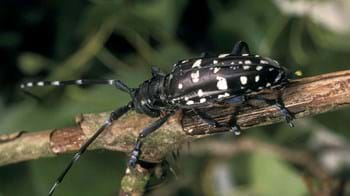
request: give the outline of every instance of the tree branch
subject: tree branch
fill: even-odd
[[[45,157],[51,157],[59,154],[76,151],[88,137],[92,135],[105,120],[107,117],[108,113],[102,113],[100,114],[84,114],[77,117],[76,122],[77,126],[70,128],[57,129],[35,132],[37,133],[26,133],[6,135],[0,135],[0,165],[3,165]],[[305,78],[291,82],[286,88],[281,91],[283,100],[288,110],[292,112],[296,118],[301,118],[331,111],[343,107],[348,106],[350,102],[350,70],[347,70]],[[203,133],[208,130],[208,126],[199,120],[197,116],[191,112],[187,112],[183,115],[181,111],[175,115],[157,131],[150,136],[146,138],[143,146],[141,159],[151,162],[159,162],[170,152],[176,149],[184,143],[203,136],[193,136],[185,133]],[[97,139],[92,145],[90,149],[105,149],[129,153],[132,149],[139,131],[154,120],[148,116],[131,111],[116,122]],[[274,106],[270,106],[259,102],[255,108],[249,105],[242,106],[236,118],[239,125],[244,129],[251,127],[259,126],[276,123],[283,120],[283,116]],[[217,107],[208,109],[208,114],[212,116],[221,123],[228,123],[233,113],[237,112],[236,106],[228,105],[221,105]],[[210,129],[209,133],[224,132],[228,128],[217,128]],[[271,97],[275,97],[278,92],[267,92],[262,96]]]

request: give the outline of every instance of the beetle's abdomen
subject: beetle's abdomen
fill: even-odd
[[[249,92],[254,92],[262,90],[262,89],[271,88],[281,84],[281,82],[286,81],[286,76],[284,68],[280,67],[274,60],[253,56],[232,56],[234,57],[219,58],[193,59],[180,63],[174,67],[168,82],[169,85],[167,95],[169,100],[174,104],[182,106],[187,106],[195,104],[202,104],[210,102],[213,102],[231,97],[242,95]]]

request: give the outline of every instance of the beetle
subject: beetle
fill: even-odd
[[[108,127],[115,121],[130,110],[145,114],[151,117],[158,119],[142,130],[137,138],[128,163],[128,167],[134,167],[139,160],[141,150],[142,140],[151,133],[155,131],[163,124],[179,109],[191,110],[197,114],[201,120],[207,123],[211,127],[221,126],[220,124],[201,110],[221,102],[245,102],[245,96],[252,92],[258,92],[265,89],[271,89],[285,86],[288,82],[287,69],[281,65],[275,60],[257,55],[250,54],[249,48],[247,42],[239,41],[234,46],[231,53],[221,54],[217,56],[210,56],[205,54],[200,57],[181,60],[174,64],[172,70],[169,74],[165,74],[156,68],[152,68],[152,77],[141,84],[136,88],[131,88],[119,80],[79,80],[27,82],[22,84],[20,88],[25,88],[39,86],[55,86],[99,84],[112,85],[130,95],[131,100],[128,104],[113,111],[104,123],[81,147],[55,182],[48,194],[52,195],[58,185],[63,179],[72,166],[86,150],[89,145]],[[292,126],[291,122],[293,118],[292,114],[285,108],[280,98],[272,103],[279,108],[288,123]],[[230,130],[239,133],[240,128],[235,122],[230,123]]]

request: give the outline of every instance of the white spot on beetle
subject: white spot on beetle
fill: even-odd
[[[238,64],[243,64],[243,62],[241,61],[239,61]]]
[[[234,65],[236,63],[233,61],[229,64]]]
[[[192,129],[189,129],[188,132],[191,133],[195,130]]]
[[[261,87],[258,87],[259,90],[261,90],[265,87],[259,86]]]
[[[193,82],[196,83],[199,81],[199,70],[198,70],[195,72],[191,73],[191,77]]]
[[[248,81],[248,80],[247,76],[240,76],[240,81],[242,85],[246,85]]]
[[[221,54],[217,57],[219,58],[223,58],[229,55],[230,54],[225,53],[227,54]]]
[[[269,71],[273,71],[275,69],[273,68],[269,68]]]
[[[266,87],[270,87],[271,85],[271,83],[266,83]]]
[[[197,95],[200,97],[204,95],[202,94],[204,94],[202,89],[199,89],[197,93]]]
[[[190,100],[186,102],[187,105],[191,105],[195,103],[194,102],[193,100]]]
[[[213,60],[213,64],[217,64],[219,62],[217,60]]]
[[[215,67],[213,73],[217,73],[221,68],[219,67]]]
[[[244,64],[243,69],[246,70],[250,69],[250,66],[249,65],[245,65]]]
[[[219,100],[220,98],[229,97],[230,95],[230,94],[226,92],[226,93],[218,95]]]
[[[260,63],[263,64],[269,64],[269,62],[265,60],[260,60]]]
[[[29,82],[25,85],[28,87],[32,87],[33,85],[33,83],[31,82]]]
[[[192,68],[198,67],[198,68],[202,67],[200,66],[202,62],[202,59],[199,59],[197,60],[193,63]]]
[[[249,60],[245,60],[244,63],[247,64],[251,64],[253,63]]]
[[[114,84],[114,80],[109,80],[109,84],[112,85]],[[171,76],[170,74],[170,80],[171,78],[172,74]]]
[[[255,57],[259,58],[261,56],[259,55],[255,55]]]
[[[257,72],[258,71],[259,71],[263,69],[263,66],[259,65],[256,67]]]
[[[44,86],[44,82],[43,81],[39,81],[38,83],[37,81],[37,86]]]
[[[141,100],[141,105],[145,105],[146,103],[146,101],[145,100]]]
[[[146,100],[148,101],[146,102],[151,103],[151,100],[149,99]]]
[[[200,101],[200,103],[205,103],[206,102],[206,98],[201,98]]]
[[[282,76],[282,72],[279,72],[277,76],[274,81],[275,83],[279,81],[280,80]]]
[[[50,85],[59,86],[60,84],[60,82],[58,81],[54,81],[50,83],[52,84]]]
[[[242,56],[249,56],[249,54],[247,53],[243,53]]]
[[[178,89],[182,89],[183,88],[183,84],[181,83],[178,84]]]
[[[189,100],[189,97],[185,97],[184,100],[187,100],[185,101]]]
[[[25,86],[26,85],[22,84],[21,83],[20,88],[25,88]]]
[[[255,78],[255,82],[258,82],[260,80],[260,76],[258,75],[256,75]]]
[[[186,63],[190,60],[187,59],[185,60],[184,60],[180,63]]]
[[[223,77],[217,76],[216,79],[218,80],[217,84],[217,88],[220,90],[226,90],[228,89],[227,80]]]

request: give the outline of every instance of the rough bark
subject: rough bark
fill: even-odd
[[[0,135],[0,165],[3,165],[45,157],[55,156],[64,153],[76,151],[88,137],[92,135],[107,117],[108,113],[102,113],[100,114],[85,114],[81,115],[76,118],[76,126],[71,128],[56,129],[34,132],[36,133],[25,133],[21,132],[8,135]],[[350,70],[347,70],[305,78],[293,81],[279,92],[267,92],[262,96],[271,97],[276,97],[276,93],[281,93],[285,105],[293,114],[296,118],[302,118],[338,109],[349,105],[350,101]],[[184,116],[180,110],[164,125],[157,131],[150,136],[146,138],[143,146],[141,159],[152,162],[158,162],[164,158],[166,154],[179,147],[184,143],[203,136],[189,135],[184,132],[191,133],[204,132],[208,130],[208,126],[199,120],[197,116],[190,112],[185,112]],[[96,149],[101,148],[110,150],[126,152],[127,153],[131,151],[139,131],[155,119],[131,111],[116,122],[97,139],[89,149]],[[249,105],[243,105],[237,115],[237,122],[243,129],[275,123],[283,121],[283,117],[276,107],[262,103],[258,103],[253,106]],[[231,119],[233,113],[237,113],[236,106],[224,105],[208,109],[208,113],[213,116],[217,120],[225,124]],[[227,131],[227,128],[211,128],[209,133]]]

